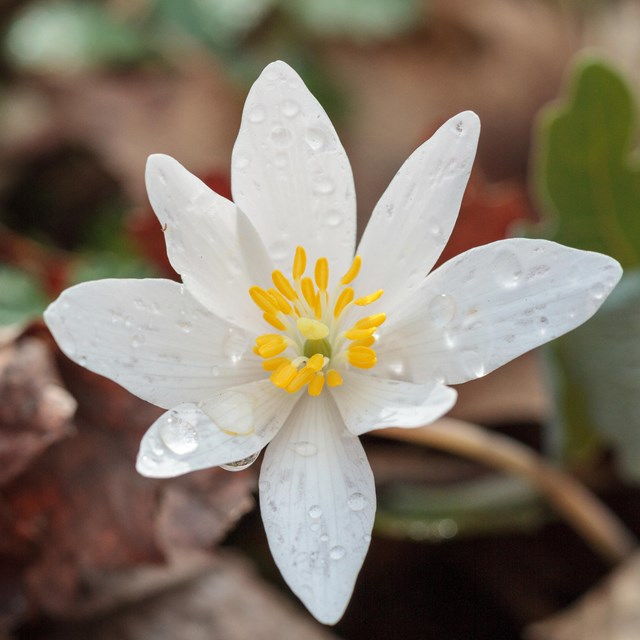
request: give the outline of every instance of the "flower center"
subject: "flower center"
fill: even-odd
[[[359,273],[362,261],[359,255],[355,257],[352,264],[333,291],[329,292],[329,266],[326,258],[320,258],[316,261],[313,279],[306,276],[306,251],[301,247],[297,247],[293,261],[291,281],[279,269],[272,273],[273,288],[266,289],[256,286],[250,288],[249,295],[262,312],[264,320],[279,332],[258,336],[253,352],[264,359],[263,368],[270,373],[271,383],[292,394],[306,387],[310,396],[320,395],[325,383],[329,386],[340,386],[343,380],[340,371],[349,365],[365,369],[373,367],[377,361],[374,345],[377,339],[376,331],[386,318],[385,313],[378,313],[361,318],[345,331],[342,327],[352,306],[363,307],[377,301],[383,295],[383,290],[355,299],[354,289],[350,286]]]

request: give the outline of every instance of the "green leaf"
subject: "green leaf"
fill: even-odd
[[[21,323],[39,316],[47,305],[47,300],[45,295],[31,278],[21,271],[4,265],[0,265],[0,326]]]
[[[582,326],[558,340],[553,346],[561,359],[569,384],[570,394],[565,394],[565,400],[561,407],[565,424],[569,426],[568,434],[573,436],[564,443],[570,455],[588,445],[588,428],[591,424],[602,439],[612,447],[616,456],[619,471],[630,481],[640,482],[640,270],[633,270],[625,273],[620,283],[593,318]],[[580,433],[575,431],[578,426],[582,427]],[[575,414],[577,408],[582,415]]]
[[[537,151],[534,161],[537,193],[544,206],[553,216],[549,236],[558,242],[582,249],[598,251],[614,256],[624,267],[640,266],[640,162],[630,154],[637,126],[637,108],[627,83],[613,68],[596,59],[584,59],[577,64],[571,79],[568,98],[544,110],[537,133]]]

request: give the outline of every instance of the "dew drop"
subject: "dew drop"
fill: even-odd
[[[131,344],[133,348],[137,348],[141,346],[145,341],[144,337],[141,335],[137,334],[132,337],[132,339]]]
[[[456,133],[459,137],[463,136],[465,132],[464,125],[463,121],[460,120],[455,123],[455,129]]]
[[[318,505],[314,505],[309,508],[308,513],[311,518],[316,519],[320,518],[322,515],[322,510],[320,506]]]
[[[264,121],[267,117],[267,113],[266,108],[262,105],[256,105],[248,112],[248,118],[250,122],[255,123],[260,123]]]
[[[344,218],[343,212],[338,210],[330,210],[325,214],[325,219],[327,226],[331,227],[335,227],[339,226],[342,222]]]
[[[259,482],[259,491],[264,492],[268,491],[270,488],[270,482],[265,480],[263,480]]]
[[[249,456],[236,461],[225,464],[219,466],[224,469],[229,471],[236,472],[241,471],[246,469],[254,463],[261,452],[257,452]]]
[[[368,502],[367,498],[363,494],[359,493],[353,493],[348,499],[348,504],[349,508],[353,511],[362,511],[366,506]]]
[[[78,358],[78,364],[81,366],[86,367],[87,363],[87,357],[83,355]]]
[[[312,522],[309,527],[311,531],[316,532],[317,532],[320,530],[321,526],[319,522]]]
[[[317,452],[317,446],[311,442],[305,441],[300,441],[291,443],[290,448],[296,453],[301,456],[305,457],[309,457],[314,456]]]
[[[293,136],[292,132],[288,129],[284,127],[275,127],[272,131],[270,136],[272,144],[276,147],[282,149],[289,147],[293,141]]]
[[[169,450],[178,455],[185,455],[193,452],[199,447],[198,435],[195,429],[192,425],[181,418],[173,411],[159,426],[158,431],[160,437],[162,441]]]
[[[186,334],[190,333],[190,332],[192,328],[192,324],[188,321],[184,320],[177,321],[177,325],[182,332]]]
[[[150,436],[148,442],[149,448],[155,456],[160,457],[164,456],[165,450],[161,443],[159,439],[153,436]]]
[[[290,118],[295,117],[299,113],[300,109],[299,105],[295,101],[291,100],[284,100],[279,107],[281,111],[284,116]]]
[[[370,534],[365,534],[363,537],[363,541],[366,543],[370,543],[372,538]]]
[[[503,250],[498,252],[492,262],[490,269],[497,283],[506,288],[514,288],[519,285],[522,277],[522,266],[516,255],[510,251]]]
[[[324,543],[328,542],[329,538],[328,534],[324,533],[325,534],[320,535],[319,540]]]
[[[273,258],[275,260],[283,260],[289,256],[289,245],[285,241],[281,240],[276,240],[270,247],[269,253]]]
[[[601,283],[596,283],[591,287],[590,291],[591,295],[594,300],[602,300],[605,296],[606,291],[604,285]]]
[[[463,350],[460,354],[462,365],[467,374],[476,378],[482,377],[486,372],[485,366],[483,360],[478,352],[474,350]]]
[[[250,163],[249,155],[242,153],[235,154],[233,163],[235,168],[242,170],[246,168]]]
[[[340,546],[334,546],[329,550],[329,555],[332,560],[340,560],[346,555],[346,551],[344,547]]]
[[[220,374],[220,369],[218,366],[215,366],[211,367],[211,375],[214,377],[218,377]]]
[[[326,135],[324,131],[316,127],[310,127],[307,131],[305,137],[305,141],[310,148],[314,151],[320,151],[325,147],[326,143]]]
[[[246,332],[244,330],[235,328],[229,328],[223,342],[222,349],[224,355],[230,359],[233,364],[238,363],[243,357],[248,348],[248,340]]]
[[[456,302],[449,294],[439,294],[433,298],[429,304],[428,311],[433,324],[439,327],[443,327],[453,319],[456,311]]]
[[[326,177],[321,177],[316,180],[314,184],[313,189],[316,194],[324,195],[328,195],[334,192],[335,188],[335,184],[330,178]]]

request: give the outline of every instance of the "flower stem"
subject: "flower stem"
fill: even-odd
[[[570,475],[549,465],[532,449],[510,438],[490,431],[479,426],[459,420],[444,418],[434,424],[416,429],[392,428],[374,432],[384,437],[416,443],[442,450],[475,460],[484,464],[519,476],[530,482],[576,530],[596,552],[613,565],[630,556],[637,545],[637,540],[620,519],[581,483]]]

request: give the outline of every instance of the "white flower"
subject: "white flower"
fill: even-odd
[[[619,264],[605,256],[535,240],[505,240],[467,251],[429,274],[452,230],[476,149],[480,121],[469,111],[450,119],[405,162],[376,207],[354,259],[356,212],[351,167],[328,117],[295,72],[281,61],[268,66],[249,92],[232,161],[233,203],[214,193],[171,158],[157,154],[148,160],[147,183],[150,200],[165,231],[168,255],[184,284],[159,279],[90,281],[67,290],[47,310],[44,318],[63,351],[72,359],[168,411],[150,427],[141,444],[137,470],[147,476],[168,477],[216,465],[239,468],[248,465],[267,444],[259,484],[262,515],[273,556],[289,586],[320,621],[333,624],[343,615],[369,544],[376,504],[373,477],[357,435],[386,426],[414,427],[432,422],[453,407],[457,393],[448,386],[482,376],[517,356],[574,328],[592,315],[621,277]]]

